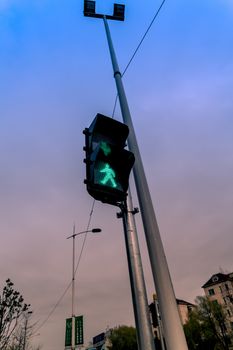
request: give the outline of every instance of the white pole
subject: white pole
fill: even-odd
[[[78,234],[79,235],[90,232],[97,233],[97,232],[101,232],[101,229],[99,228],[94,228],[91,230],[87,230],[76,233],[75,232],[75,225],[73,225],[73,234],[66,238],[68,239],[73,238],[73,245],[72,264],[72,320],[71,339],[71,350],[75,350],[75,326],[75,312],[74,308],[75,290],[75,238]]]
[[[161,345],[162,350],[165,350],[164,338],[163,336],[162,325],[160,315],[158,304],[158,303],[155,293],[153,296],[153,300],[155,307],[156,315],[158,322],[158,327],[160,339]]]
[[[75,224],[73,227],[73,237],[72,235],[73,241],[73,250],[72,267],[72,332],[71,349],[74,350],[75,350],[75,316],[74,307],[75,289],[75,235]]]
[[[130,112],[116,56],[107,20],[104,15],[103,17],[107,39],[111,58],[115,81],[119,98],[123,121],[128,125],[130,131],[127,142],[129,150],[133,152],[135,156],[135,163],[133,169],[134,179],[138,197],[143,224],[145,233],[152,272],[159,302],[167,350],[188,350],[183,328],[181,323],[177,307],[175,295],[162,242],[149,189],[136,137]]]
[[[134,314],[137,333],[138,347],[139,350],[155,350],[154,342],[152,333],[152,329],[150,321],[148,303],[145,283],[140,251],[137,232],[135,219],[134,218],[135,211],[133,207],[132,199],[130,190],[129,188],[127,200],[121,208],[122,212],[121,211],[122,215],[124,231],[126,248],[128,263],[129,272],[131,287],[132,298],[134,310]]]

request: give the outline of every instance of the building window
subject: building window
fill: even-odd
[[[218,280],[218,275],[217,277],[216,275],[212,277],[212,281],[215,282],[219,281]]]
[[[208,292],[210,296],[215,295],[215,293],[214,289],[209,289]]]
[[[187,306],[188,313],[191,313],[192,311],[192,306],[190,305]]]

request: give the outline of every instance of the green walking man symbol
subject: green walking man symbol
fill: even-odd
[[[100,182],[104,185],[106,185],[107,182],[110,182],[113,188],[117,187],[117,186],[116,182],[114,178],[116,177],[115,171],[112,169],[108,163],[107,162],[104,168],[100,170],[100,172],[105,174],[104,178]]]

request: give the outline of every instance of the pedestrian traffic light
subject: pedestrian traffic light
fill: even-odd
[[[135,159],[133,153],[125,149],[127,136],[128,136],[129,130],[127,125],[98,113],[89,128],[84,129],[85,139],[85,145],[86,157],[85,161],[86,165],[86,179],[85,181],[88,193],[94,198],[103,202],[115,205],[117,205],[125,199],[127,194],[129,177]]]

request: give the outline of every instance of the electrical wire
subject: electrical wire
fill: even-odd
[[[77,271],[77,270],[79,266],[83,252],[87,237],[87,233],[89,232],[86,232],[84,238],[81,249],[79,256],[78,261],[76,265],[75,272],[75,276]],[[95,200],[94,198],[92,205],[89,218],[88,223],[86,229],[86,231],[88,231],[90,226],[92,216],[95,204]]]
[[[114,118],[115,111],[118,99],[118,95],[117,93],[115,100],[112,114],[112,118]]]
[[[152,26],[154,22],[161,10],[166,0],[163,0],[160,5],[152,19],[147,29],[142,37],[142,38],[136,48],[130,59],[123,72],[121,75],[123,77],[128,69],[133,60],[137,53],[144,40]],[[114,118],[116,108],[118,99],[118,95],[117,93],[115,100],[112,114],[112,118]]]
[[[139,43],[130,59],[127,65],[122,74],[122,78],[123,77],[130,65],[139,49],[148,33],[152,26],[154,22],[162,8],[166,0],[163,0],[160,5],[154,16],[147,29]]]
[[[35,331],[36,332],[37,332],[45,325],[57,308],[65,296],[72,284],[72,280],[71,280],[60,297],[47,316],[38,327]],[[76,273],[80,263],[83,252],[87,237],[87,232],[85,234],[85,236],[82,245],[77,264],[75,270],[75,275]],[[89,230],[90,225],[94,209],[95,201],[94,199],[93,201],[86,230],[87,231]]]
[[[51,310],[47,316],[44,320],[38,327],[35,331],[36,334],[47,322],[56,309],[59,305],[63,299],[67,292],[71,286],[72,285],[72,281],[71,281],[66,288],[61,296]]]

